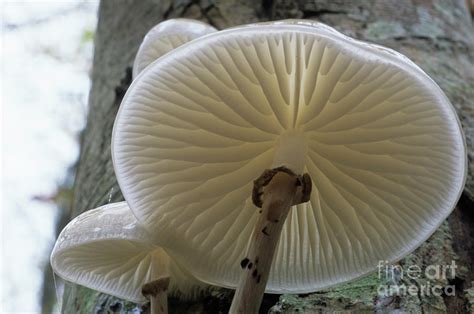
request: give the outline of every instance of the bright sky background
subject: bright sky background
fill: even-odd
[[[0,65],[0,84],[2,148],[1,199],[1,267],[0,278],[1,292],[0,313],[41,312],[40,303],[43,269],[49,258],[49,251],[54,242],[55,219],[58,211],[55,204],[35,201],[32,197],[54,195],[58,185],[64,181],[67,168],[77,160],[79,149],[79,131],[84,128],[87,109],[87,96],[90,86],[88,74],[90,70],[92,57],[92,43],[86,36],[94,31],[97,21],[97,1],[0,1],[1,46]]]

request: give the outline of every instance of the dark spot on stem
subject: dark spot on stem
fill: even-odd
[[[262,275],[258,275],[256,281],[258,284],[260,282],[261,276]]]
[[[252,277],[255,277],[253,278],[257,277],[258,273],[257,269],[255,269],[252,273]]]
[[[263,191],[260,190],[261,188],[258,182],[256,181],[254,181],[254,186],[252,192],[252,200],[254,204],[255,205],[260,208],[261,208],[263,204],[262,199]]]
[[[262,211],[262,210],[260,210],[259,212],[261,215]]]
[[[259,261],[258,257],[256,257],[255,262],[255,263],[257,266]]]
[[[253,267],[253,263],[249,263],[247,267],[249,269],[251,269]]]
[[[269,236],[269,234],[266,229],[268,227],[264,227],[262,230],[262,233],[268,236]]]
[[[303,203],[309,201],[310,199],[312,188],[312,183],[310,175],[306,173],[301,177],[302,183],[302,201]]]
[[[240,264],[242,269],[244,269],[247,265],[249,263],[249,259],[247,258],[243,258],[245,259],[241,260]]]

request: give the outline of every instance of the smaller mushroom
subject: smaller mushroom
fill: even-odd
[[[205,286],[198,281],[171,259],[165,250],[150,243],[148,233],[137,222],[126,202],[120,202],[103,206],[83,213],[70,222],[63,230],[59,236],[51,256],[51,264],[54,272],[64,279],[135,303],[144,303],[149,299],[152,313],[167,313],[167,291],[174,293],[180,293],[184,298],[193,296],[204,290]]]
[[[144,39],[139,48],[133,66],[133,70],[132,74],[134,78],[151,63],[163,55],[176,48],[194,39],[217,31],[215,28],[208,24],[197,20],[182,18],[170,19],[160,23],[155,26],[145,35]]]

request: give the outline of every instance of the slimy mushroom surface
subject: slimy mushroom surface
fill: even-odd
[[[158,24],[148,32],[140,46],[134,61],[132,74],[134,78],[147,66],[163,55],[176,48],[194,39],[216,31],[218,31],[210,25],[197,20],[182,18],[176,19],[169,19]]]
[[[239,279],[241,267],[259,211],[251,202],[252,182],[266,169],[284,166],[298,174],[309,173],[313,182],[310,202],[293,206],[283,227],[267,285],[267,292],[306,293],[354,279],[375,270],[379,260],[396,261],[415,249],[432,234],[453,209],[462,191],[466,174],[466,151],[460,124],[451,104],[435,82],[407,58],[390,49],[351,39],[324,25],[303,21],[282,21],[235,28],[209,35],[184,45],[156,61],[132,84],[121,105],[114,127],[112,143],[113,160],[119,183],[135,215],[156,240],[200,280],[225,287],[235,287]]]

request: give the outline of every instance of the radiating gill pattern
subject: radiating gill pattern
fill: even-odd
[[[379,260],[396,260],[414,249],[431,234],[452,209],[462,187],[465,157],[458,122],[448,101],[441,97],[438,87],[417,68],[409,70],[414,64],[402,65],[402,59],[381,57],[355,41],[345,42],[344,37],[329,38],[309,31],[295,32],[295,26],[276,30],[250,28],[209,36],[160,59],[131,87],[123,103],[116,122],[113,143],[114,162],[120,185],[136,216],[182,264],[203,281],[234,288],[241,273],[239,262],[244,256],[258,213],[250,200],[252,181],[271,165],[278,136],[289,130],[301,130],[308,148],[304,168],[313,178],[313,191],[310,202],[293,208],[284,226],[267,287],[267,291],[304,293],[349,280],[373,270]]]
[[[152,262],[152,257],[149,253],[153,248],[151,245],[147,246],[138,242],[123,240],[92,242],[73,248],[58,252],[53,266],[57,274],[66,280],[81,284],[99,291],[132,301],[141,303],[147,301],[141,294],[141,285],[146,282],[153,280],[151,268],[155,266],[156,261]]]
[[[205,289],[204,285],[198,281],[171,259],[163,249],[142,242],[130,240],[106,240],[86,243],[79,246],[58,252],[54,266],[59,276],[67,280],[92,288],[96,290],[132,301],[142,303],[148,301],[141,293],[141,288],[144,283],[170,276],[169,294],[174,295],[180,292],[180,297],[185,298],[195,296]]]
[[[169,288],[171,295],[179,292],[181,297],[190,297],[195,296],[204,289],[204,285],[200,283],[166,253],[163,249],[152,244],[147,233],[137,222],[126,202],[119,202],[88,211],[75,218],[61,233],[52,253],[51,262],[54,271],[62,278],[112,295],[136,302],[144,302],[148,300],[141,294],[141,286],[150,281],[169,276],[171,280]]]
[[[144,283],[159,275],[169,275],[167,270],[170,258],[166,253],[149,242],[149,235],[137,222],[125,201],[113,204],[106,205],[84,213],[77,217],[66,226],[60,235],[52,253],[51,262],[54,271],[62,278],[110,294],[138,302],[146,301],[139,288]]]

